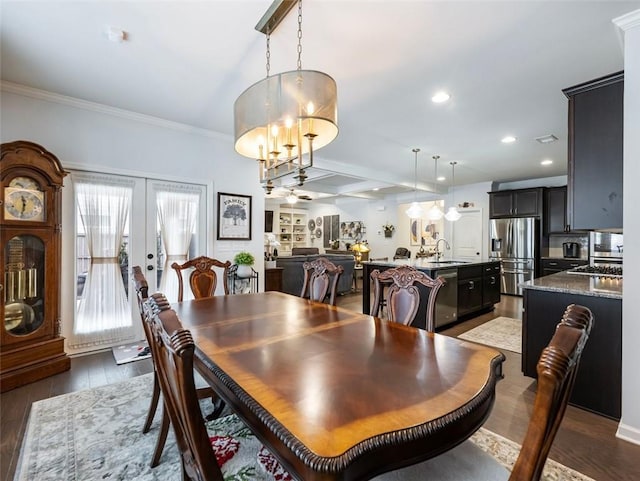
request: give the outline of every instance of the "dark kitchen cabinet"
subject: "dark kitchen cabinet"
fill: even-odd
[[[531,217],[540,216],[542,209],[542,188],[532,188],[528,189],[523,189],[489,192],[490,200],[490,218],[511,217]]]
[[[572,269],[576,267],[589,264],[587,260],[575,259],[542,259],[541,263],[542,271],[542,276],[546,276],[567,270]]]
[[[562,90],[568,98],[569,163],[568,168],[568,219],[571,229],[623,229],[623,107],[624,75],[622,71],[618,73]]]
[[[564,233],[568,231],[567,214],[567,186],[546,188],[544,198],[544,211],[543,222],[545,235],[556,233]]]
[[[567,306],[573,303],[587,307],[593,312],[595,320],[592,330],[584,348],[571,397],[570,403],[597,413],[619,420],[621,415],[622,351],[622,300],[618,299],[529,289],[525,289],[523,301],[523,342],[522,365],[523,375],[530,377],[537,377],[536,365],[542,351],[548,344]]]
[[[499,302],[500,302],[500,262],[490,263],[483,266],[482,283],[482,297],[483,307],[490,307]]]
[[[483,266],[477,265],[466,267],[458,267],[458,318],[471,312],[479,310],[483,307]]]

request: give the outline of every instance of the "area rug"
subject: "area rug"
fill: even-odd
[[[522,324],[522,320],[505,317],[498,317],[464,333],[458,336],[458,338],[518,353],[521,353]]]
[[[153,470],[149,466],[159,427],[159,420],[155,421],[151,431],[145,435],[141,430],[148,406],[152,383],[152,373],[114,384],[55,397],[33,403],[18,466],[14,481],[86,481],[107,479],[111,480],[172,481],[181,479],[180,461],[171,429],[159,466]],[[494,455],[496,459],[508,468],[513,465],[519,451],[519,445],[482,428],[471,439],[482,449]],[[237,460],[238,469],[224,479],[231,480],[267,479],[286,480],[286,475],[271,474],[274,470],[264,449],[255,448],[253,456],[260,462],[248,463],[254,466],[251,472],[241,471],[242,466],[246,467],[247,458]],[[589,478],[549,459],[543,477],[544,481],[594,481]],[[229,415],[207,423],[210,436],[222,431],[235,430],[234,435],[252,436],[249,430],[233,415]]]
[[[119,346],[113,347],[112,351],[117,365],[137,361],[151,357],[150,349],[146,340]]]

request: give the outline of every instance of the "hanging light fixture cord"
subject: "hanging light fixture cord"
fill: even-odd
[[[417,197],[417,157],[420,150],[419,148],[416,148],[412,149],[415,155],[414,176],[414,201],[416,201]]]
[[[458,163],[454,161],[450,162],[450,163],[452,166],[452,203],[455,208],[455,165]]]

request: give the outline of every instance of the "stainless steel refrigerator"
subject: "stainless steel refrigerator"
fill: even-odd
[[[518,287],[519,283],[533,279],[535,275],[535,260],[536,256],[538,221],[534,218],[504,218],[504,219],[490,219],[490,258],[501,260],[501,294],[522,295],[522,289]]]

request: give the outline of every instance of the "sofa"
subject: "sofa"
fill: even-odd
[[[304,278],[304,271],[303,266],[304,262],[309,262],[319,257],[324,257],[336,265],[341,265],[344,271],[338,282],[337,291],[338,294],[344,294],[350,292],[352,287],[355,259],[353,255],[314,254],[316,255],[300,255],[284,256],[276,258],[276,266],[283,268],[282,281],[282,292],[298,296],[301,294]]]

